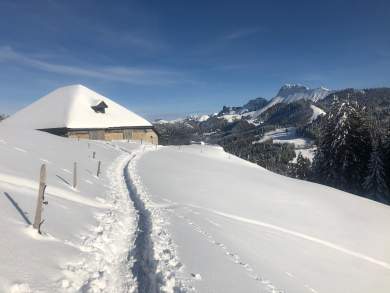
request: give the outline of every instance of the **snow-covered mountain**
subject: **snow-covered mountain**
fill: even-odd
[[[302,85],[296,84],[284,84],[279,91],[276,97],[280,97],[283,98],[282,102],[290,103],[295,101],[302,100],[308,100],[316,102],[322,99],[331,93],[332,91],[324,87],[321,87],[312,89]]]
[[[296,84],[284,84],[280,89],[275,97],[268,101],[262,98],[258,98],[250,101],[243,106],[239,107],[224,107],[222,111],[218,115],[218,116],[227,120],[228,121],[232,121],[233,119],[238,120],[244,117],[252,119],[256,119],[259,115],[263,113],[275,105],[281,103],[290,103],[299,101],[304,100],[313,102],[317,102],[329,95],[332,91],[324,87],[321,87],[312,89],[302,85]]]
[[[203,115],[193,114],[195,115],[190,115],[185,118],[178,118],[173,120],[157,119],[154,122],[154,124],[172,124],[176,123],[195,122],[202,122],[207,121],[210,117],[212,115]]]
[[[286,84],[281,87],[276,96],[269,100],[261,97],[250,100],[245,104],[241,106],[224,106],[221,111],[216,114],[208,115],[204,115],[190,116],[184,119],[178,119],[170,121],[162,120],[157,121],[154,123],[162,124],[180,122],[180,123],[188,121],[197,122],[206,122],[209,118],[214,117],[225,120],[230,123],[243,119],[246,119],[251,122],[256,124],[256,120],[260,115],[279,103],[283,103],[287,104],[300,101],[301,100],[309,101],[314,103],[323,99],[331,93],[332,91],[324,87],[314,88],[312,89],[302,85],[296,84]],[[314,115],[319,116],[314,113],[314,108],[312,108]],[[316,110],[322,110],[317,107]],[[307,122],[313,121],[311,120]]]
[[[281,103],[289,103],[296,102],[301,100],[305,100],[313,102],[317,102],[329,95],[332,91],[324,87],[321,87],[312,89],[302,85],[296,84],[284,84],[280,89],[278,93],[275,97],[271,99],[267,105],[261,109],[253,113],[253,118],[257,118],[258,116],[266,111],[275,105]]]

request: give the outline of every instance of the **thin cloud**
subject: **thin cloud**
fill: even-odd
[[[146,32],[141,32],[131,31],[133,32],[126,31],[122,31],[122,32],[110,30],[105,27],[101,27],[96,29],[97,35],[100,40],[104,42],[109,43],[112,45],[118,44],[119,45],[129,47],[136,49],[151,51],[159,51],[167,49],[167,45],[159,38],[151,36]]]
[[[108,67],[86,67],[74,66],[48,62],[17,52],[10,47],[0,47],[0,62],[13,62],[21,65],[30,67],[38,70],[65,75],[78,76],[126,83],[142,85],[161,85],[174,84],[184,82],[190,82],[183,78],[181,73],[175,71],[156,69],[133,67],[114,66]]]
[[[223,38],[229,40],[234,40],[243,38],[262,32],[266,32],[267,30],[263,27],[254,27],[250,28],[246,28],[238,30],[235,31],[228,34]]]

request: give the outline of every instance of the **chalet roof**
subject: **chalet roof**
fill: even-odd
[[[57,89],[16,113],[4,121],[5,124],[10,124],[27,128],[32,129],[69,128],[96,128],[153,126],[148,121],[108,98],[93,91],[82,85],[72,85]]]

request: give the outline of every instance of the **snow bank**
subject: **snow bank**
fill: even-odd
[[[219,148],[192,145],[187,147],[166,147],[144,154],[139,160],[134,170],[139,176],[138,186],[142,186],[150,200],[149,204],[160,213],[160,222],[172,237],[177,249],[179,259],[184,266],[183,277],[188,279],[199,292],[340,292],[389,292],[390,288],[390,233],[388,227],[390,220],[390,207],[350,194],[327,187],[281,176],[225,153]]]

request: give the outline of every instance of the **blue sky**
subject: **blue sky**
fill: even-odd
[[[245,1],[202,1],[157,1],[88,1],[58,0],[35,1],[0,0],[0,92],[1,112],[10,114],[60,86],[81,83],[117,101],[150,119],[179,117],[194,113],[209,113],[217,111],[224,105],[239,105],[251,98],[261,96],[271,98],[283,83],[299,83],[312,87],[323,85],[329,88],[390,86],[390,1],[362,1],[358,0],[302,1]]]

